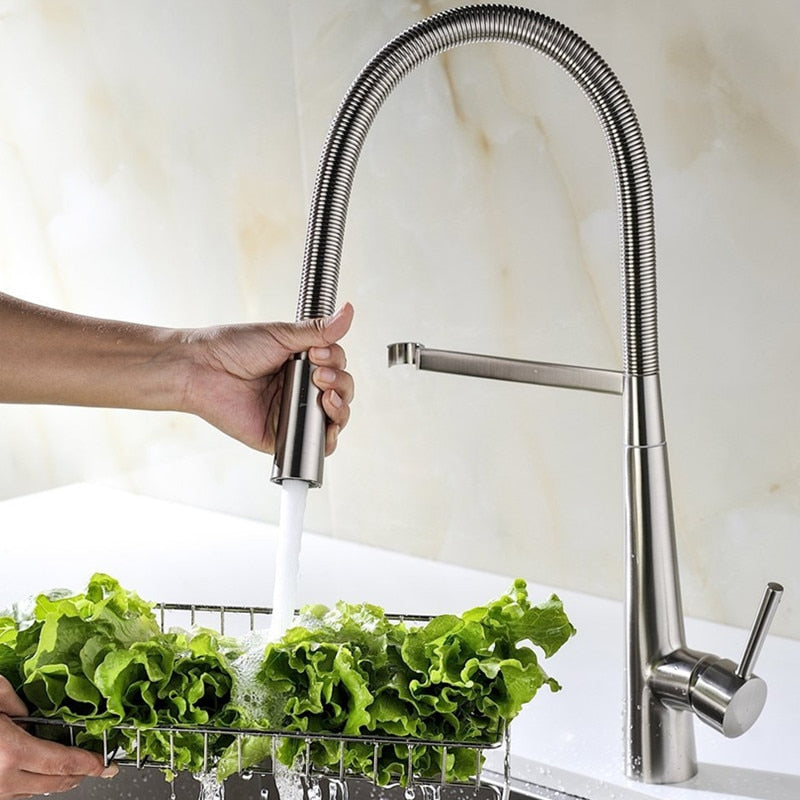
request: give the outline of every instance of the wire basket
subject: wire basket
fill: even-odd
[[[501,750],[503,754],[503,775],[507,779],[509,775],[509,739],[506,731],[494,742],[473,742],[434,740],[395,736],[350,735],[209,726],[151,726],[144,728],[128,724],[120,724],[102,733],[102,755],[106,766],[113,762],[118,765],[140,769],[150,767],[175,772],[175,737],[189,735],[202,737],[203,746],[202,773],[211,772],[215,766],[210,747],[211,737],[229,737],[238,759],[238,773],[273,774],[277,747],[283,739],[294,739],[303,741],[303,756],[295,770],[305,780],[365,780],[377,783],[379,757],[384,747],[403,748],[407,753],[405,786],[451,786],[493,789],[500,796],[495,780],[486,783],[482,777],[485,751]],[[259,630],[259,620],[269,621],[272,611],[269,607],[160,603],[153,607],[162,631],[178,625],[193,627],[199,625],[216,630],[222,635],[241,635]],[[456,749],[475,752],[475,774],[470,781],[447,780],[447,755]],[[86,728],[85,723],[38,717],[23,717],[18,721],[65,732],[64,740],[75,746],[78,733]],[[348,745],[372,747],[372,778],[346,769],[345,755]],[[258,765],[245,767],[241,758],[244,741],[253,737],[269,739],[269,757]],[[414,752],[423,747],[437,748],[440,753],[438,777],[416,774],[414,768]],[[315,741],[338,747],[338,768],[321,770],[312,765],[311,749]],[[162,734],[168,742],[167,755],[162,761],[140,754],[142,737],[153,732]],[[133,746],[124,752],[109,743],[114,731],[132,732]],[[386,614],[390,618],[398,621],[422,624],[431,620],[431,616],[407,614]]]

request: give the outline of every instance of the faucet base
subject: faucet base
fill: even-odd
[[[647,689],[638,708],[628,709],[627,718],[625,769],[627,777],[644,782],[658,784],[669,784],[683,782],[693,777],[697,772],[697,763],[692,715],[684,711],[666,706]]]

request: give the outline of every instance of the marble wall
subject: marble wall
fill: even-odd
[[[617,398],[385,368],[385,344],[399,340],[500,355],[619,368],[618,221],[606,143],[589,105],[567,77],[547,60],[520,48],[488,44],[460,49],[421,66],[396,89],[377,118],[361,157],[350,208],[339,295],[357,307],[347,350],[359,390],[351,424],[327,467],[326,486],[311,494],[307,527],[324,533],[616,598],[622,593],[621,409]],[[27,299],[94,315],[179,326],[293,317],[309,195],[328,122],[354,76],[380,46],[421,17],[455,4],[436,0],[0,0],[0,288]],[[621,78],[637,110],[648,146],[656,198],[662,373],[685,602],[692,615],[748,626],[766,580],[780,580],[789,590],[774,630],[800,639],[800,424],[800,282],[796,275],[800,236],[800,3],[778,0],[543,0],[530,6],[558,18],[593,44]],[[271,463],[189,416],[8,405],[0,409],[0,493],[4,498],[84,479],[269,521],[277,517],[279,491],[267,481]]]

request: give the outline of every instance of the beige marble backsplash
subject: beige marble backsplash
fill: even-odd
[[[617,398],[385,368],[385,345],[396,340],[522,358],[618,368],[621,360],[616,206],[610,160],[591,107],[567,76],[540,55],[502,44],[462,47],[417,68],[385,102],[362,152],[351,202],[338,297],[356,305],[357,319],[347,343],[358,392],[350,427],[327,465],[324,489],[312,492],[307,519],[310,530],[606,596],[622,593],[621,408]],[[0,291],[87,314],[182,326],[293,317],[308,202],[327,125],[356,73],[382,45],[417,19],[456,4],[400,0],[0,0]],[[522,4],[556,17],[586,38],[617,72],[637,111],[648,147],[656,201],[662,375],[685,603],[693,615],[742,626],[750,624],[765,581],[778,579],[788,590],[774,630],[800,639],[800,282],[797,263],[800,241],[800,4],[794,0],[546,0]],[[0,406],[0,497],[10,497],[76,481],[93,481],[274,522],[280,494],[268,481],[271,462],[192,418],[169,414]],[[411,576],[386,576],[418,591]]]

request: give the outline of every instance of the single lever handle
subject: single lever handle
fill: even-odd
[[[753,624],[750,635],[741,659],[736,671],[736,675],[746,680],[751,677],[757,659],[762,648],[784,590],[781,584],[771,581],[767,586],[759,609]]]
[[[783,592],[783,587],[779,584],[771,582],[768,586],[756,617],[742,658],[738,666],[728,659],[706,656],[701,659],[693,676],[690,691],[691,706],[700,718],[729,738],[738,737],[748,730],[758,718],[766,701],[767,687],[763,679],[753,674],[754,667]]]

